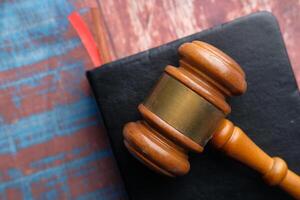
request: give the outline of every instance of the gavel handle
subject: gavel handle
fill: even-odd
[[[273,185],[277,185],[280,187],[296,199],[300,199],[300,177],[296,174],[290,170],[289,170],[285,161],[278,157],[271,157],[268,155],[255,144],[241,129],[233,125],[233,123],[228,120],[224,120],[217,129],[211,141],[212,145],[219,149],[223,151],[228,155],[245,164],[262,174],[264,179],[268,184]]]

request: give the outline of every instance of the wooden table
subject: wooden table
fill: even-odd
[[[107,139],[106,134],[85,76],[85,71],[94,67],[78,36],[67,20],[68,14],[77,10],[87,23],[97,39],[101,41],[100,48],[105,61],[113,60],[145,50],[233,19],[260,10],[270,10],[278,19],[297,79],[300,84],[300,60],[297,54],[300,49],[300,4],[299,0],[195,0],[156,0],[142,0],[138,1],[128,0],[90,0],[80,1],[72,0],[40,1],[32,0],[4,0],[0,4],[0,104],[0,199],[72,199],[76,198],[87,199],[124,199],[125,193]],[[90,12],[92,7],[98,12]]]

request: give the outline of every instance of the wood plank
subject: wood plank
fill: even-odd
[[[212,0],[188,0],[184,1],[176,0],[167,0],[163,1],[155,0],[143,0],[139,1],[125,0],[121,1],[111,0],[97,0],[99,5],[105,22],[110,45],[110,49],[100,49],[103,51],[112,51],[115,56],[111,59],[116,59],[136,53],[168,42],[176,39],[214,26],[231,20],[244,15],[263,10],[271,11],[278,19],[291,61],[299,86],[300,84],[300,59],[297,58],[297,53],[300,49],[300,41],[296,38],[300,38],[300,0],[247,0],[243,1],[235,0],[220,1]]]

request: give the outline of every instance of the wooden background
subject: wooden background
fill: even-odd
[[[101,13],[101,27],[99,28],[105,37],[106,45],[101,44],[100,51],[109,51],[112,55],[112,60],[133,54],[162,44],[194,33],[251,13],[264,10],[271,12],[277,17],[287,47],[291,62],[299,84],[300,84],[300,59],[298,55],[300,48],[300,12],[300,0],[163,0],[99,0],[92,5],[98,7]]]
[[[105,199],[122,199],[126,196],[107,138],[104,127],[84,72],[93,68],[93,64],[78,35],[68,21],[68,16],[76,10],[88,25],[97,41],[102,57],[106,62],[136,53],[231,20],[244,15],[261,10],[271,11],[278,19],[298,83],[300,83],[300,59],[298,55],[300,48],[300,0],[159,0],[16,0],[1,0],[0,5],[0,199]]]

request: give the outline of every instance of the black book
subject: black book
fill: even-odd
[[[87,73],[89,81],[103,117],[114,154],[121,172],[129,198],[133,200],[159,200],[232,199],[252,199],[290,199],[289,195],[275,187],[267,186],[262,179],[261,175],[236,161],[215,150],[208,143],[203,154],[190,154],[191,171],[186,176],[175,178],[169,178],[155,173],[147,168],[138,161],[128,152],[123,143],[122,129],[125,123],[142,119],[137,110],[138,103],[142,102],[161,75],[165,66],[170,64],[178,67],[178,56],[177,49],[182,43],[197,40],[201,40],[209,43],[224,51],[241,65],[247,75],[248,91],[242,96],[233,98],[228,101],[232,107],[232,113],[227,117],[245,131],[254,142],[272,156],[281,156],[288,164],[289,168],[299,174],[300,170],[300,96],[277,21],[269,12],[259,12],[210,29],[117,61],[106,64]]]

